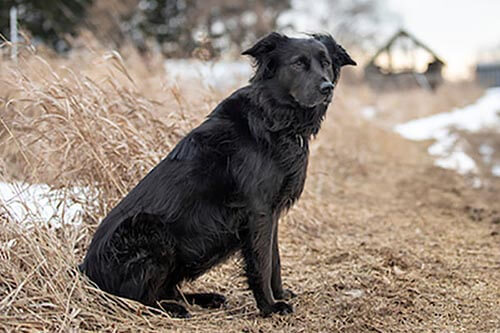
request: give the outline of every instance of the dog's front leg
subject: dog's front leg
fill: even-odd
[[[283,288],[281,274],[281,266],[279,249],[278,240],[278,222],[279,216],[275,216],[273,221],[274,225],[273,237],[272,252],[272,272],[271,285],[273,293],[275,299],[280,300],[287,300],[292,298],[297,295],[290,290]]]
[[[248,222],[247,229],[245,233],[243,248],[243,254],[246,266],[246,272],[250,289],[252,290],[258,306],[263,316],[267,316],[273,313],[287,314],[293,312],[293,307],[285,302],[276,302],[273,293],[271,284],[272,274],[272,263],[273,241],[275,228],[271,214],[259,214]]]

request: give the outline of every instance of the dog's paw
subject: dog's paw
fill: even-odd
[[[283,315],[293,313],[293,306],[287,303],[283,302],[279,301],[281,302],[276,302],[273,306],[273,313],[277,313],[281,315]]]
[[[191,314],[189,312],[183,305],[173,302],[167,302],[163,301],[158,303],[158,308],[163,311],[167,313],[170,317],[175,318],[183,319],[187,319],[191,318]]]
[[[275,299],[280,300],[289,300],[298,296],[295,293],[288,289],[283,289],[283,290],[276,295],[275,294]]]
[[[282,315],[293,313],[293,306],[287,303],[280,301],[275,303],[267,309],[261,311],[262,316],[264,317],[268,317],[274,313],[276,313]]]
[[[205,307],[208,308],[215,309],[224,307],[227,301],[225,296],[222,296],[224,295],[213,293],[210,302],[207,302]]]
[[[177,312],[175,313],[171,313],[171,315],[173,318],[184,319],[188,319],[192,318],[192,315],[186,310],[184,311]]]

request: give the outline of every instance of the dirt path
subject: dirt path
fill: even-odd
[[[425,145],[407,141],[369,124],[361,124],[356,131],[358,143],[349,140],[349,127],[335,124],[343,115],[336,113],[325,122],[322,134],[314,144],[306,198],[299,206],[306,207],[314,201],[321,202],[326,209],[315,215],[319,224],[311,235],[310,222],[302,222],[300,208],[294,210],[289,223],[290,230],[303,229],[308,236],[304,241],[316,251],[317,260],[305,266],[315,272],[314,280],[319,278],[319,290],[307,284],[316,299],[313,306],[305,302],[297,307],[299,312],[306,310],[309,317],[316,317],[318,311],[331,320],[329,327],[345,331],[359,332],[363,331],[402,332],[437,331],[500,332],[500,202],[498,198],[498,180],[487,189],[475,190],[471,189],[471,180],[446,170],[434,167],[425,150]],[[348,147],[336,157],[334,152],[339,150],[339,145]],[[295,231],[290,231],[290,239],[296,238]],[[354,152],[349,163],[348,151]]]

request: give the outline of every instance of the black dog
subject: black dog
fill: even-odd
[[[339,77],[341,66],[356,65],[343,48],[329,35],[314,35],[304,39],[290,38],[277,33],[271,33],[242,54],[255,57],[256,71],[249,85],[238,90],[220,104],[216,108],[200,126],[194,129],[110,212],[97,229],[80,269],[103,290],[153,306],[162,308],[174,316],[189,317],[176,286],[184,280],[193,280],[239,250],[243,255],[248,282],[262,315],[293,312],[292,306],[280,300],[292,297],[293,293],[282,288],[278,242],[278,220],[281,214],[297,200],[303,190],[308,162],[309,140],[318,132]],[[185,295],[186,301],[205,307],[219,307],[225,302],[224,296],[211,293]]]

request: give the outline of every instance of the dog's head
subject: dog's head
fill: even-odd
[[[265,81],[280,93],[275,96],[283,103],[296,103],[305,108],[311,108],[321,104],[327,105],[331,101],[333,94],[333,90],[339,78],[341,67],[347,65],[356,65],[343,47],[336,43],[332,36],[325,34],[315,34],[308,38],[290,38],[279,33],[273,32],[260,40],[252,47],[241,54],[253,56],[256,62],[256,71],[251,80],[252,83]]]

